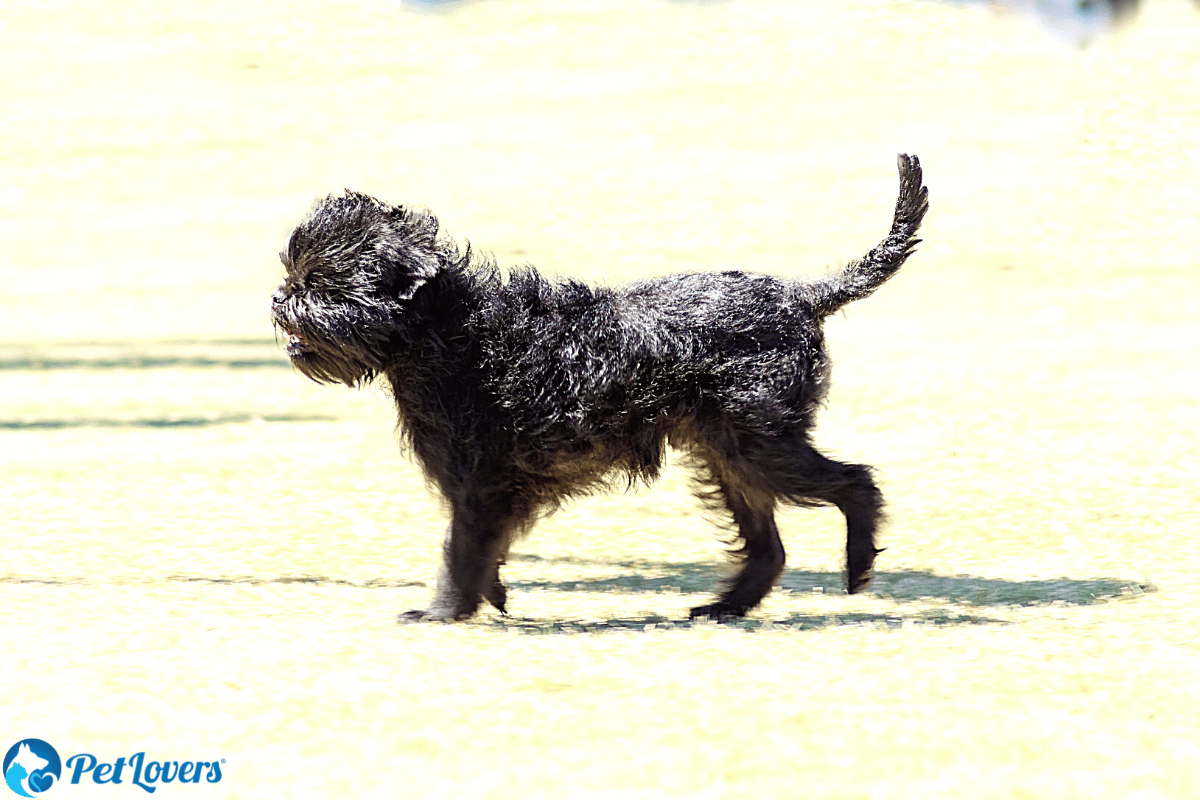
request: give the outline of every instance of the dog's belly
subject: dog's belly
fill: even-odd
[[[557,489],[575,492],[601,487],[608,483],[619,470],[615,461],[608,453],[593,451],[586,454],[561,458],[550,463],[544,474],[545,478],[552,482]]]

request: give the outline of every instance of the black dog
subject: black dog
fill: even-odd
[[[402,619],[463,619],[475,613],[483,598],[503,612],[507,595],[498,573],[514,538],[567,498],[606,486],[619,477],[648,482],[658,475],[667,443],[686,452],[697,469],[701,497],[730,514],[741,542],[741,568],[715,603],[692,609],[692,616],[741,616],[758,604],[780,576],[786,555],[773,517],[777,502],[835,505],[846,516],[848,591],[860,592],[871,579],[882,500],[868,466],[830,461],[809,442],[815,414],[828,389],[830,365],[823,341],[823,320],[847,303],[865,297],[895,273],[911,253],[928,202],[917,157],[899,158],[900,188],[891,231],[878,246],[834,275],[806,282],[742,272],[680,274],[641,281],[619,288],[592,287],[572,280],[549,280],[525,266],[503,278],[493,261],[464,252],[439,232],[438,221],[428,210],[387,204],[353,191],[319,201],[294,231],[281,257],[288,275],[272,299],[273,322],[287,337],[286,350],[297,370],[316,381],[361,385],[383,375],[392,388],[402,430],[424,470],[450,504],[452,518],[444,546],[444,567],[431,608],[402,615]]]

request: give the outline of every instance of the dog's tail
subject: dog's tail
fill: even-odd
[[[897,158],[900,181],[900,188],[890,232],[881,242],[861,259],[851,262],[839,272],[818,280],[813,285],[815,310],[826,317],[850,302],[865,298],[898,271],[921,240],[914,237],[928,208],[928,189],[922,185],[923,175],[918,157],[901,154]]]

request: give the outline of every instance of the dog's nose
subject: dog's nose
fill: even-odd
[[[272,293],[272,305],[282,305],[286,299],[286,294],[281,286]]]

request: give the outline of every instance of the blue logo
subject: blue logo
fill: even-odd
[[[184,784],[219,783],[223,776],[224,758],[214,761],[163,761],[147,760],[145,751],[106,762],[89,753],[78,753],[66,759],[65,766],[70,772],[69,783],[77,786],[86,775],[93,784],[124,784],[138,787],[147,793],[154,793],[160,784],[180,783]],[[56,750],[44,740],[30,738],[19,741],[9,749],[3,761],[3,772],[6,785],[20,797],[38,798],[58,783],[64,766]]]
[[[226,759],[215,761],[147,761],[144,750],[129,757],[121,757],[112,762],[103,762],[90,753],[76,754],[67,759],[66,765],[71,771],[70,784],[79,784],[84,775],[89,775],[94,784],[121,784],[125,780],[151,794],[157,790],[156,784],[173,782],[199,784],[202,779],[210,784],[220,782],[223,776],[222,769]]]
[[[62,771],[62,765],[59,755],[51,745],[40,739],[30,738],[19,741],[10,748],[4,758],[2,767],[6,785],[19,796],[29,798],[41,796],[58,782]]]

